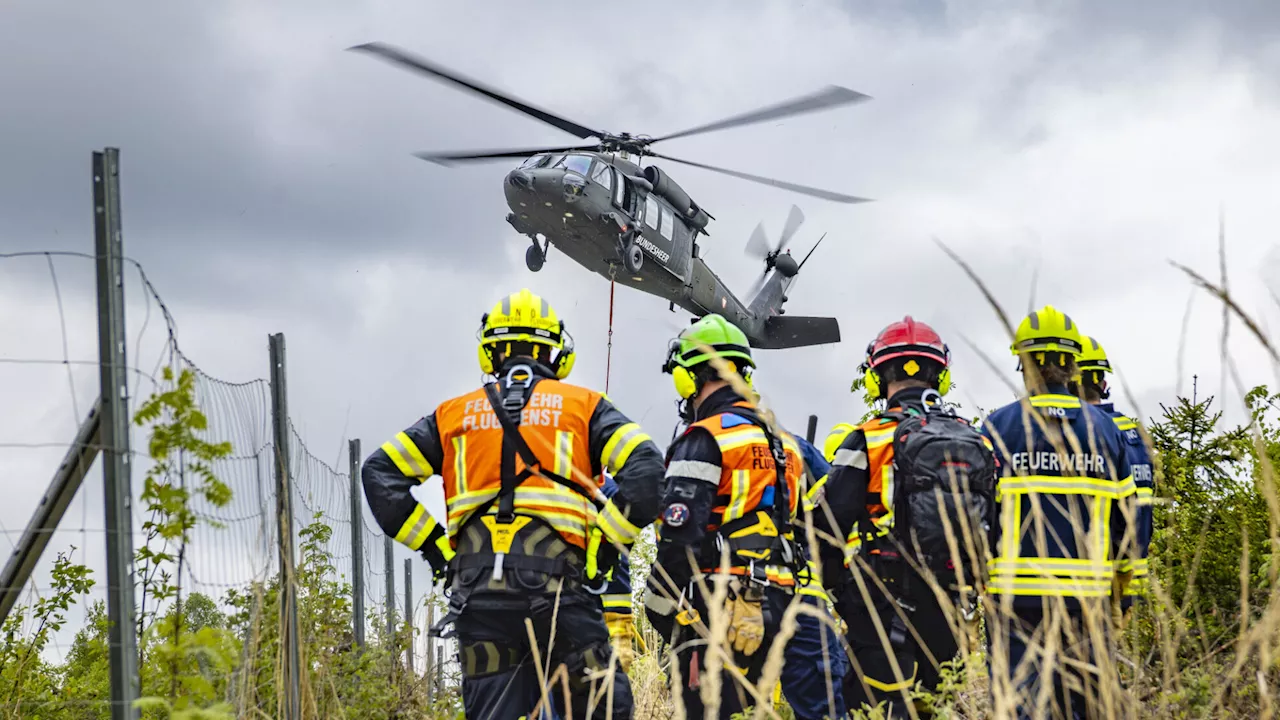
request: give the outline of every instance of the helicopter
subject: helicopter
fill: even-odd
[[[506,175],[503,186],[508,208],[507,223],[532,241],[526,252],[526,265],[533,273],[542,270],[552,244],[583,267],[605,278],[667,300],[672,313],[677,305],[697,317],[717,312],[742,329],[755,349],[782,349],[840,342],[838,320],[828,317],[786,316],[783,306],[799,272],[825,235],[797,262],[787,246],[804,220],[803,213],[793,205],[777,244],[770,243],[761,223],[747,242],[746,253],[763,260],[766,268],[751,290],[749,303],[741,302],[700,256],[699,236],[710,236],[706,228],[714,217],[656,164],[639,165],[648,156],[841,203],[861,203],[867,199],[671,157],[650,149],[657,142],[787,117],[871,99],[866,95],[834,84],[814,93],[690,129],[658,137],[595,130],[529,104],[402,49],[380,42],[370,42],[349,48],[483,96],[578,137],[598,142],[551,148],[511,149],[453,153],[413,153],[418,158],[445,166],[460,162],[525,158],[521,165]]]

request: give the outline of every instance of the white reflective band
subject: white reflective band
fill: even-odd
[[[666,477],[680,477],[694,479],[717,485],[719,484],[722,470],[720,466],[702,461],[688,460],[680,460],[670,463],[667,469]]]
[[[866,452],[859,450],[842,449],[837,450],[832,463],[833,466],[847,466],[865,470],[869,466]]]

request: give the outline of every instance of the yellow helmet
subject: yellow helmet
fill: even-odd
[[[520,342],[533,344],[533,358],[551,368],[559,379],[567,377],[572,369],[575,359],[573,341],[561,321],[545,299],[525,288],[504,298],[482,317],[478,337],[479,341],[478,354],[480,367],[485,374],[495,373],[494,359],[495,349],[510,354],[510,343]],[[546,347],[545,354],[539,348]]]
[[[824,441],[823,454],[828,463],[833,462],[836,453],[841,445],[848,435],[856,429],[855,425],[847,423],[841,423],[834,426]]]
[[[1083,348],[1077,359],[1077,366],[1082,372],[1095,371],[1101,373],[1113,372],[1105,351],[1094,337],[1084,337]]]
[[[1083,343],[1079,329],[1069,316],[1049,304],[1039,310],[1033,312],[1023,319],[1016,331],[1011,349],[1013,356],[1019,356],[1025,353],[1059,352],[1076,357],[1080,355]]]

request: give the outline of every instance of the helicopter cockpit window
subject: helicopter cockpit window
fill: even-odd
[[[550,156],[546,154],[539,154],[526,159],[520,166],[521,169],[532,169],[542,167],[550,158]]]
[[[612,185],[612,167],[604,162],[597,162],[592,170],[591,176],[591,180],[596,182],[607,190],[611,189]]]
[[[659,206],[653,195],[648,195],[646,198],[646,203],[644,217],[645,223],[650,227],[657,229],[659,222]]]
[[[574,172],[585,177],[588,175],[591,165],[592,160],[590,157],[581,155],[569,155],[564,157],[556,163],[554,167],[563,168],[569,171]]]

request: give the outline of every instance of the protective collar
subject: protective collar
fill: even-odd
[[[715,391],[705,398],[695,412],[695,421],[704,419],[720,413],[724,411],[735,403],[745,401],[742,397],[733,390],[732,386],[725,386]]]

